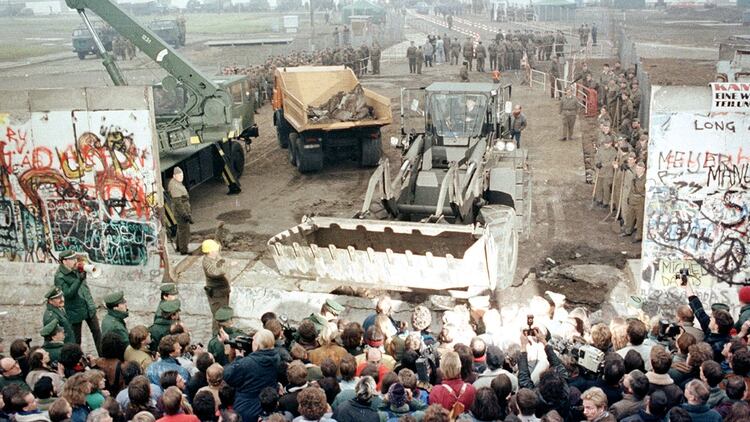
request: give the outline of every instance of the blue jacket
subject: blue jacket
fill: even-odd
[[[723,420],[721,416],[718,412],[714,410],[709,408],[708,405],[697,405],[683,404],[681,407],[689,412],[692,422],[720,422]]]
[[[89,407],[85,405],[83,406],[74,406],[72,410],[72,415],[70,420],[73,422],[86,422],[88,416],[91,411]]]
[[[146,374],[151,384],[160,385],[160,376],[166,371],[176,370],[182,377],[187,384],[190,380],[190,375],[188,371],[180,365],[178,361],[170,356],[166,358],[162,358],[151,364],[147,369]]]
[[[259,399],[259,392],[266,387],[276,387],[281,369],[281,360],[276,349],[267,349],[254,352],[243,358],[238,359],[224,367],[223,379],[236,390],[234,409],[241,417],[243,422],[256,422],[261,411]]]

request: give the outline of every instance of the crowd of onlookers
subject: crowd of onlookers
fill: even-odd
[[[688,284],[684,302],[669,320],[633,309],[633,314],[605,321],[579,307],[568,311],[549,295],[534,297],[526,308],[528,316],[504,313],[477,302],[446,311],[433,325],[433,312],[421,305],[413,308],[409,322],[395,319],[391,298],[379,298],[373,313],[362,321],[348,321],[346,308],[332,300],[294,327],[270,312],[261,316],[263,328],[248,335],[234,326],[231,307],[216,312],[217,329],[208,346],[196,343],[179,317],[179,303],[161,302],[159,319],[170,315],[168,329],[151,350],[153,327],[136,326],[129,329],[127,343],[118,331],[104,324],[99,357],[86,356],[77,342],[62,340],[64,331],[44,327],[45,345],[40,347],[23,338],[11,342],[8,355],[0,360],[0,421],[222,421],[323,422],[572,421],[750,421],[750,352],[746,341],[750,325],[750,286],[739,289],[740,313],[735,320],[726,304],[704,306]],[[121,294],[108,300],[110,310],[123,303]],[[60,349],[49,347],[54,342],[63,343]],[[440,326],[439,332],[431,333],[431,326]]]

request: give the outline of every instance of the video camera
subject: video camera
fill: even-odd
[[[680,334],[682,327],[678,324],[674,322],[670,322],[663,319],[659,321],[659,326],[658,341],[670,340],[668,339],[675,340],[676,336]]]
[[[595,347],[579,341],[567,341],[560,337],[555,336],[548,342],[558,353],[568,355],[576,359],[577,365],[584,369],[593,373],[597,373],[601,370],[605,357],[605,353]]]
[[[683,286],[687,285],[688,281],[688,279],[690,276],[689,269],[687,268],[681,268],[675,276],[675,279],[681,280],[681,285]]]
[[[283,330],[283,334],[285,339],[285,347],[288,349],[293,341],[297,335],[297,328],[291,326],[288,321],[288,316],[284,314],[278,315],[278,320],[281,324]]]
[[[424,346],[419,352],[420,356],[415,363],[419,382],[431,383],[431,378],[434,378],[435,371],[439,366],[439,354],[437,350],[437,343]]]
[[[234,338],[227,341],[226,343],[232,348],[236,350],[241,350],[247,354],[252,353],[252,349],[253,337],[249,336],[239,335]]]
[[[535,336],[539,333],[539,329],[535,327],[533,327],[534,321],[534,315],[528,313],[527,318],[527,324],[528,328],[523,329],[523,335],[528,337],[529,336]]]

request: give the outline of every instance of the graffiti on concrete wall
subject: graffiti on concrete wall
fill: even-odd
[[[155,207],[157,177],[149,110],[108,110],[104,111],[66,111],[32,112],[22,120],[0,113],[0,213],[0,250],[7,258],[28,262],[52,262],[58,252],[69,248],[87,256],[92,262],[128,266],[145,265],[156,250],[159,222]]]
[[[728,295],[723,292],[737,285],[750,283],[750,259],[747,255],[750,224],[750,173],[750,145],[746,142],[750,134],[750,119],[741,113],[724,113],[717,115],[693,113],[652,114],[648,170],[643,251],[642,255],[644,288],[655,302],[662,302],[670,297],[664,291],[680,286],[675,276],[683,267],[690,272],[690,282],[707,302],[732,301],[736,295]],[[686,303],[684,297],[680,297],[679,302]]]

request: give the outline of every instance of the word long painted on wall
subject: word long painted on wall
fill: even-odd
[[[679,281],[674,277],[681,268],[690,271],[690,282],[707,301],[724,300],[737,295],[722,293],[733,286],[750,283],[750,264],[748,234],[750,227],[750,145],[746,142],[750,134],[750,120],[744,113],[723,113],[716,115],[682,112],[651,115],[651,136],[649,152],[643,250],[642,254],[644,290],[652,307],[664,308],[686,302],[685,297],[673,298],[674,294],[666,291],[679,291]]]
[[[31,112],[29,119],[20,121],[0,113],[0,213],[0,251],[9,259],[31,262],[51,262],[60,251],[70,249],[88,256],[90,261],[105,264],[129,266],[145,265],[157,249],[159,224],[155,200],[157,179],[155,157],[152,151],[151,117],[148,110],[108,110],[104,111],[72,111]]]

